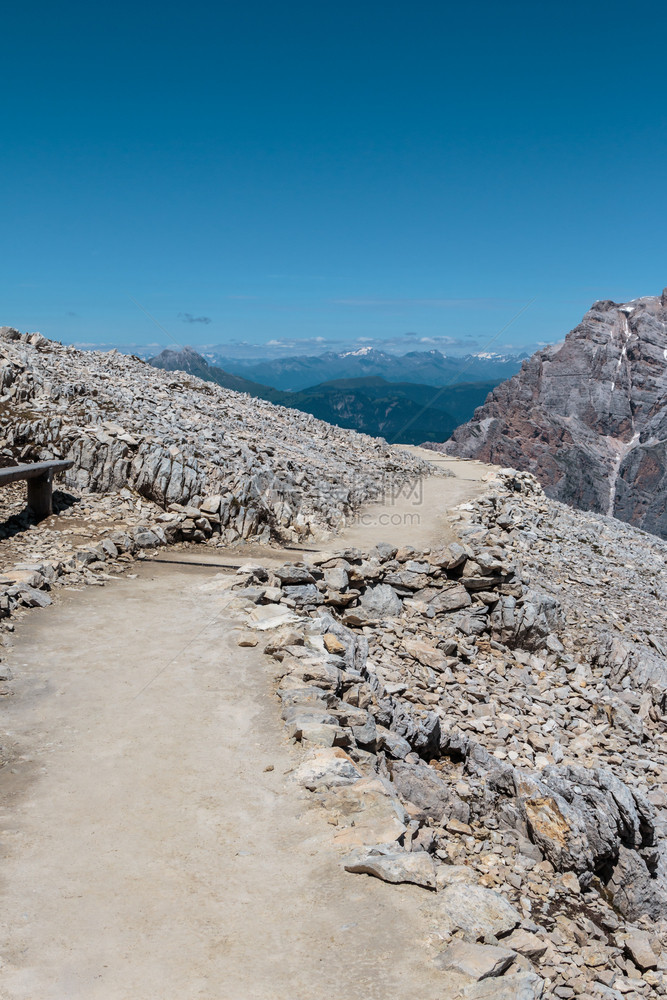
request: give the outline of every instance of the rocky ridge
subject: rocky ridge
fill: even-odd
[[[667,762],[665,620],[661,605],[667,591],[666,544],[605,517],[581,514],[545,497],[532,475],[504,471],[482,498],[459,508],[462,543],[423,553],[381,544],[368,553],[348,549],[271,570],[251,564],[241,568],[236,601],[246,617],[248,642],[267,630],[287,734],[308,750],[294,777],[328,811],[347,871],[422,886],[432,925],[431,949],[440,968],[455,980],[460,997],[655,997],[667,995]]]
[[[0,327],[0,462],[5,463],[67,457],[76,463],[64,479],[70,489],[107,495],[128,488],[185,522],[180,536],[191,541],[216,532],[225,544],[239,540],[295,540],[316,532],[336,530],[344,525],[346,516],[363,503],[381,496],[388,487],[423,473],[433,475],[433,467],[379,440],[329,425],[312,417],[204,382],[192,376],[163,372],[136,358],[112,353],[84,352],[46,340],[39,334],[23,334]]]
[[[442,445],[428,445],[449,454],[505,465],[534,473],[550,496],[580,508],[610,515],[667,538],[667,288],[660,297],[646,296],[621,305],[610,301],[596,302],[562,344],[539,351],[523,364],[520,372],[494,390],[468,423],[464,424]]]

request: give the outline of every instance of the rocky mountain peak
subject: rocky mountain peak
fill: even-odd
[[[609,300],[597,301],[561,344],[539,351],[523,364],[519,373],[493,391],[471,420],[457,430],[441,449],[448,453],[516,467],[536,474],[550,496],[584,509],[612,515],[666,538],[667,527],[667,289],[659,296],[647,296],[620,304]]]

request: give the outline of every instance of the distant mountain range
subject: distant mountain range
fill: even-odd
[[[463,382],[445,387],[401,381],[392,381],[377,375],[333,379],[295,391],[287,391],[231,373],[218,366],[209,364],[205,358],[190,347],[180,351],[166,350],[150,360],[150,364],[161,369],[184,371],[227,388],[308,413],[328,422],[375,436],[382,436],[392,443],[417,444],[425,440],[444,441],[458,425],[468,420],[502,378]],[[369,353],[346,356],[363,360],[368,358]],[[310,361],[322,359],[293,358],[284,361]],[[388,355],[380,356],[395,361],[401,360]],[[330,355],[343,360],[344,355]]]
[[[204,380],[213,382],[225,388],[274,402],[280,402],[280,398],[284,395],[281,391],[268,386],[231,373],[217,366],[212,365],[200,354],[192,348],[187,346],[178,351],[170,349],[163,350],[159,355],[148,359],[149,364],[157,368],[172,371],[184,371]]]
[[[316,356],[293,356],[261,361],[226,357],[215,349],[205,351],[203,356],[211,364],[255,382],[283,390],[296,391],[332,380],[380,376],[390,382],[407,382],[440,387],[456,382],[504,381],[519,371],[522,361],[527,355],[507,355],[488,353],[469,354],[462,357],[449,357],[437,350],[415,351],[399,356],[369,347],[338,352],[329,352]]]

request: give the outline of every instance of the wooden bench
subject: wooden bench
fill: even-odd
[[[70,460],[53,460],[43,462],[0,468],[0,487],[23,479],[27,480],[27,503],[39,521],[52,514],[52,488],[54,474],[73,467],[74,462]]]

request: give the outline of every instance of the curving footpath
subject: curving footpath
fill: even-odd
[[[56,604],[30,615],[20,628],[5,664],[14,671],[13,696],[3,704],[4,751],[9,763],[0,771],[2,868],[0,996],[5,1000],[308,1000],[393,1000],[408,994],[431,1000],[448,996],[447,980],[429,961],[422,889],[351,878],[342,870],[325,819],[288,777],[299,757],[285,739],[273,696],[269,666],[260,648],[239,648],[236,624],[220,585],[220,552],[203,555],[192,553],[193,566],[170,555],[137,566],[136,578],[115,581],[104,590],[64,591]],[[456,476],[426,481],[417,523],[406,526],[406,545],[446,533],[445,510],[477,493],[488,466],[447,460]],[[397,512],[393,501],[369,509],[334,545],[373,545],[385,527],[377,515]]]

